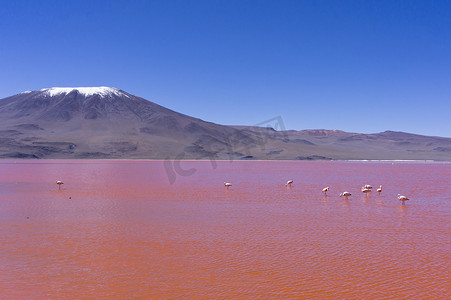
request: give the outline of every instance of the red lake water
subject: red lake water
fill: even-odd
[[[419,162],[332,162],[264,161],[177,162],[112,160],[0,160],[0,299],[451,299],[451,164]],[[361,192],[361,186],[371,184],[374,191],[366,195]],[[398,193],[410,198],[404,207],[397,198]],[[352,193],[348,200],[338,195],[344,190]],[[320,190],[327,186],[331,187],[326,197]],[[380,184],[384,187],[380,196],[375,190]],[[284,186],[288,179],[295,180],[291,187]],[[59,191],[56,180],[65,182]],[[229,189],[225,189],[224,182],[233,183]]]

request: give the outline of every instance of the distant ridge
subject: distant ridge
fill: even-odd
[[[115,87],[57,87],[25,92],[0,100],[0,158],[131,158],[154,159],[209,159],[330,160],[451,160],[451,138],[434,137],[390,131],[373,134],[350,133],[338,130],[326,130],[322,129],[277,131],[271,128],[251,126],[226,126],[208,122],[173,111],[159,105],[116,88]]]

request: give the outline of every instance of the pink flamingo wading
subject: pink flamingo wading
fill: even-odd
[[[344,196],[346,199],[347,201],[348,199],[348,197],[352,195],[350,192],[344,191],[346,192],[342,192],[340,195],[340,197]]]
[[[364,187],[362,187],[362,191],[367,197],[368,193],[372,192],[371,191],[371,189]]]
[[[405,201],[410,200],[410,199],[405,196],[398,194],[398,197],[397,197],[402,203],[402,205],[405,205]]]
[[[377,190],[378,193],[380,194],[382,191],[382,186],[381,184]]]
[[[56,180],[56,184],[58,185],[60,191],[61,188],[61,185],[65,184],[61,181],[60,180]]]

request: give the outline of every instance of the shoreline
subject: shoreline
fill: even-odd
[[[94,158],[42,158],[38,159],[22,158],[0,158],[0,163],[7,161],[34,162],[63,161],[88,161],[109,162],[130,161],[157,162],[177,161],[190,162],[262,162],[348,162],[389,163],[446,163],[451,163],[451,160],[421,160],[397,159],[393,160],[387,159],[364,159],[360,160],[356,159],[344,160],[293,160],[289,159],[285,160],[244,160],[234,159],[230,160],[224,159],[177,159],[173,158],[163,159],[124,158],[102,158],[98,159]]]

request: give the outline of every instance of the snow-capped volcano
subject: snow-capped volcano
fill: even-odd
[[[362,134],[328,130],[276,131],[265,127],[227,126],[211,123],[176,112],[117,88],[100,86],[102,87],[56,87],[20,93],[0,100],[0,158],[135,158],[158,159],[210,159],[288,159],[293,160],[332,159],[434,159],[451,161],[451,138],[430,137],[389,131],[376,134]]]
[[[161,158],[186,153],[187,157],[194,158],[219,152],[222,158],[228,157],[226,143],[229,136],[236,136],[240,141],[242,136],[249,143],[255,142],[253,137],[248,137],[236,129],[208,122],[179,113],[142,98],[113,87],[55,87],[17,94],[0,100],[0,157],[48,157],[119,158],[123,157],[138,158]],[[245,156],[242,154],[230,154],[236,156]],[[208,146],[208,150],[203,149],[203,145]]]
[[[38,122],[42,121],[51,122],[63,122],[100,119],[107,119],[110,121],[119,122],[137,120],[146,122],[153,121],[154,118],[161,115],[180,115],[175,112],[169,110],[154,103],[128,93],[117,88],[101,86],[99,87],[56,87],[48,88],[32,91],[28,91],[0,100],[0,115],[5,114],[9,115],[13,119],[23,122]]]
[[[50,96],[55,96],[61,94],[68,94],[74,91],[76,91],[86,97],[94,95],[98,95],[104,97],[114,95],[120,96],[124,95],[128,97],[125,93],[122,93],[119,89],[112,87],[108,87],[103,86],[99,87],[55,87],[39,90]]]

